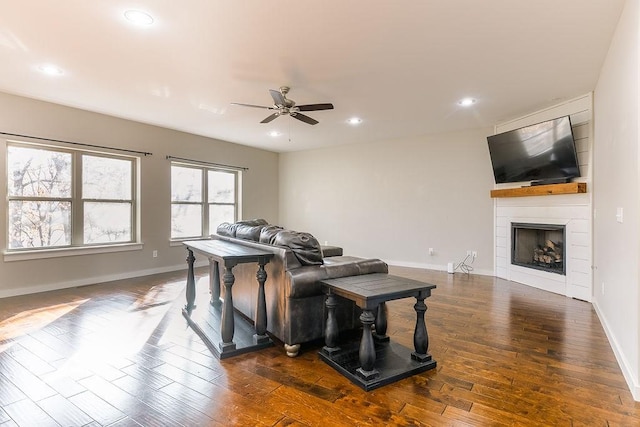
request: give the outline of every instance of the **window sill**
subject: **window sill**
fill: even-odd
[[[128,243],[124,244],[97,246],[92,246],[50,249],[15,251],[4,251],[4,261],[6,262],[65,257],[107,253],[134,251],[143,249],[144,245],[141,243]]]

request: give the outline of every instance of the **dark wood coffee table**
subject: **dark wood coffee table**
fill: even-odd
[[[386,274],[376,273],[319,281],[327,295],[326,304],[328,314],[325,335],[325,345],[319,354],[322,359],[344,375],[357,385],[368,391],[387,384],[436,367],[436,362],[428,353],[429,340],[424,317],[427,308],[424,301],[437,286],[415,280]],[[414,307],[417,315],[414,336],[414,351],[396,343],[391,342],[386,334],[387,326],[387,311],[386,302],[415,296],[416,300]],[[334,310],[338,303],[336,295],[354,301],[362,310],[361,319],[363,327],[362,336],[359,342],[350,342],[338,345],[338,328]],[[372,333],[372,327],[375,323],[375,334]]]

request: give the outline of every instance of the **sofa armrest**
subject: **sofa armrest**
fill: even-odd
[[[325,265],[319,266],[306,266],[288,271],[287,274],[289,278],[285,295],[290,298],[301,298],[322,294],[322,289],[319,281],[327,279],[374,273],[388,273],[388,265],[384,262],[378,259],[367,259],[349,256],[336,256],[325,259]]]

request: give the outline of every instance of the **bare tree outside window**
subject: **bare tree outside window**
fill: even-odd
[[[83,160],[83,187],[84,239],[84,244],[115,242],[126,242],[132,240],[132,172],[131,161],[95,156],[84,155]]]
[[[8,230],[8,249],[29,249],[76,246],[134,241],[134,176],[135,164],[133,159],[96,155],[73,150],[66,150],[32,144],[9,144],[7,150],[8,169],[7,167],[9,225]]]
[[[237,215],[237,172],[218,170],[200,166],[182,165],[172,165],[172,221],[171,238],[176,239],[195,237],[204,237],[208,234],[214,233],[220,223],[225,222],[235,222]]]
[[[72,156],[68,153],[39,149],[9,146],[8,151],[9,228],[8,249],[65,246],[71,244],[71,189]]]

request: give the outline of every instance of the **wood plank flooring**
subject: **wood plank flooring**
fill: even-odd
[[[391,267],[391,273],[437,284],[427,303],[426,321],[430,337],[430,352],[438,363],[438,368],[367,393],[353,385],[318,358],[320,344],[303,346],[300,356],[288,359],[280,343],[274,347],[222,361],[215,359],[181,316],[187,272],[179,272],[0,300],[0,426],[283,426],[287,425],[376,426],[486,426],[640,426],[640,403],[634,402],[591,304],[490,277]],[[388,303],[390,338],[411,348],[415,321],[414,302],[408,299]],[[198,286],[207,286],[206,270],[198,270]]]

